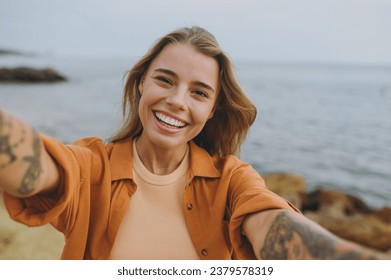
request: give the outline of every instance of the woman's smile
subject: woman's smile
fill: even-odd
[[[169,128],[173,128],[180,129],[186,126],[186,122],[185,122],[174,117],[172,117],[164,113],[160,112],[154,112],[154,114],[157,120],[161,123]]]

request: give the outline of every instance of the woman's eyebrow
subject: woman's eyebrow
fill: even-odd
[[[163,73],[176,77],[178,77],[178,75],[174,72],[168,69],[160,68],[158,68],[153,71],[155,72],[159,72]]]
[[[195,81],[194,84],[200,86],[213,92],[214,93],[215,91],[212,87],[205,83],[200,81]]]
[[[174,77],[176,78],[179,76],[173,71],[168,69],[162,68],[158,68],[153,71],[155,72],[160,72]],[[199,81],[194,81],[193,84],[200,86],[213,92],[215,92],[215,90],[209,85],[203,82]]]

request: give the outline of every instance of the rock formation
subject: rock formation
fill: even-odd
[[[0,68],[0,82],[21,82],[25,83],[48,82],[57,82],[64,81],[67,79],[55,71],[54,69],[50,68],[40,69],[36,69],[28,67],[17,67],[15,68]]]
[[[319,224],[331,232],[343,238],[374,249],[385,252],[391,252],[391,208],[385,207],[377,209],[370,207],[361,199],[352,195],[333,190],[323,190],[319,188],[308,193],[305,179],[301,176],[295,174],[283,173],[264,174],[263,177],[269,189],[288,200],[293,204],[306,216]]]

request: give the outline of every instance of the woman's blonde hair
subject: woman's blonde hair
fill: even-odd
[[[223,156],[238,153],[241,145],[247,135],[249,129],[256,117],[256,108],[252,102],[248,99],[244,91],[239,84],[234,71],[232,63],[228,56],[223,52],[214,36],[204,29],[199,27],[193,27],[189,28],[182,28],[168,34],[157,41],[152,47],[134,66],[127,74],[123,97],[122,106],[124,121],[118,132],[108,140],[112,143],[139,136],[143,130],[138,111],[140,98],[139,85],[143,76],[147,71],[149,66],[156,56],[162,51],[164,47],[170,44],[186,44],[191,46],[197,51],[207,56],[214,58],[218,63],[220,72],[219,76],[220,90],[216,103],[216,107],[213,118],[209,119],[200,133],[193,139],[196,144],[208,151],[209,154]]]

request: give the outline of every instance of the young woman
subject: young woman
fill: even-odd
[[[124,123],[121,129],[106,143],[97,138],[85,138],[67,146],[45,135],[40,135],[27,124],[0,110],[0,185],[8,211],[13,219],[33,227],[49,223],[64,234],[66,241],[62,259],[335,259],[382,258],[382,256],[349,242],[340,239],[306,218],[288,202],[268,190],[259,174],[250,166],[236,157],[249,129],[256,116],[256,109],[241,88],[234,74],[233,66],[212,35],[202,28],[194,27],[180,29],[162,37],[128,73],[123,100]]]

